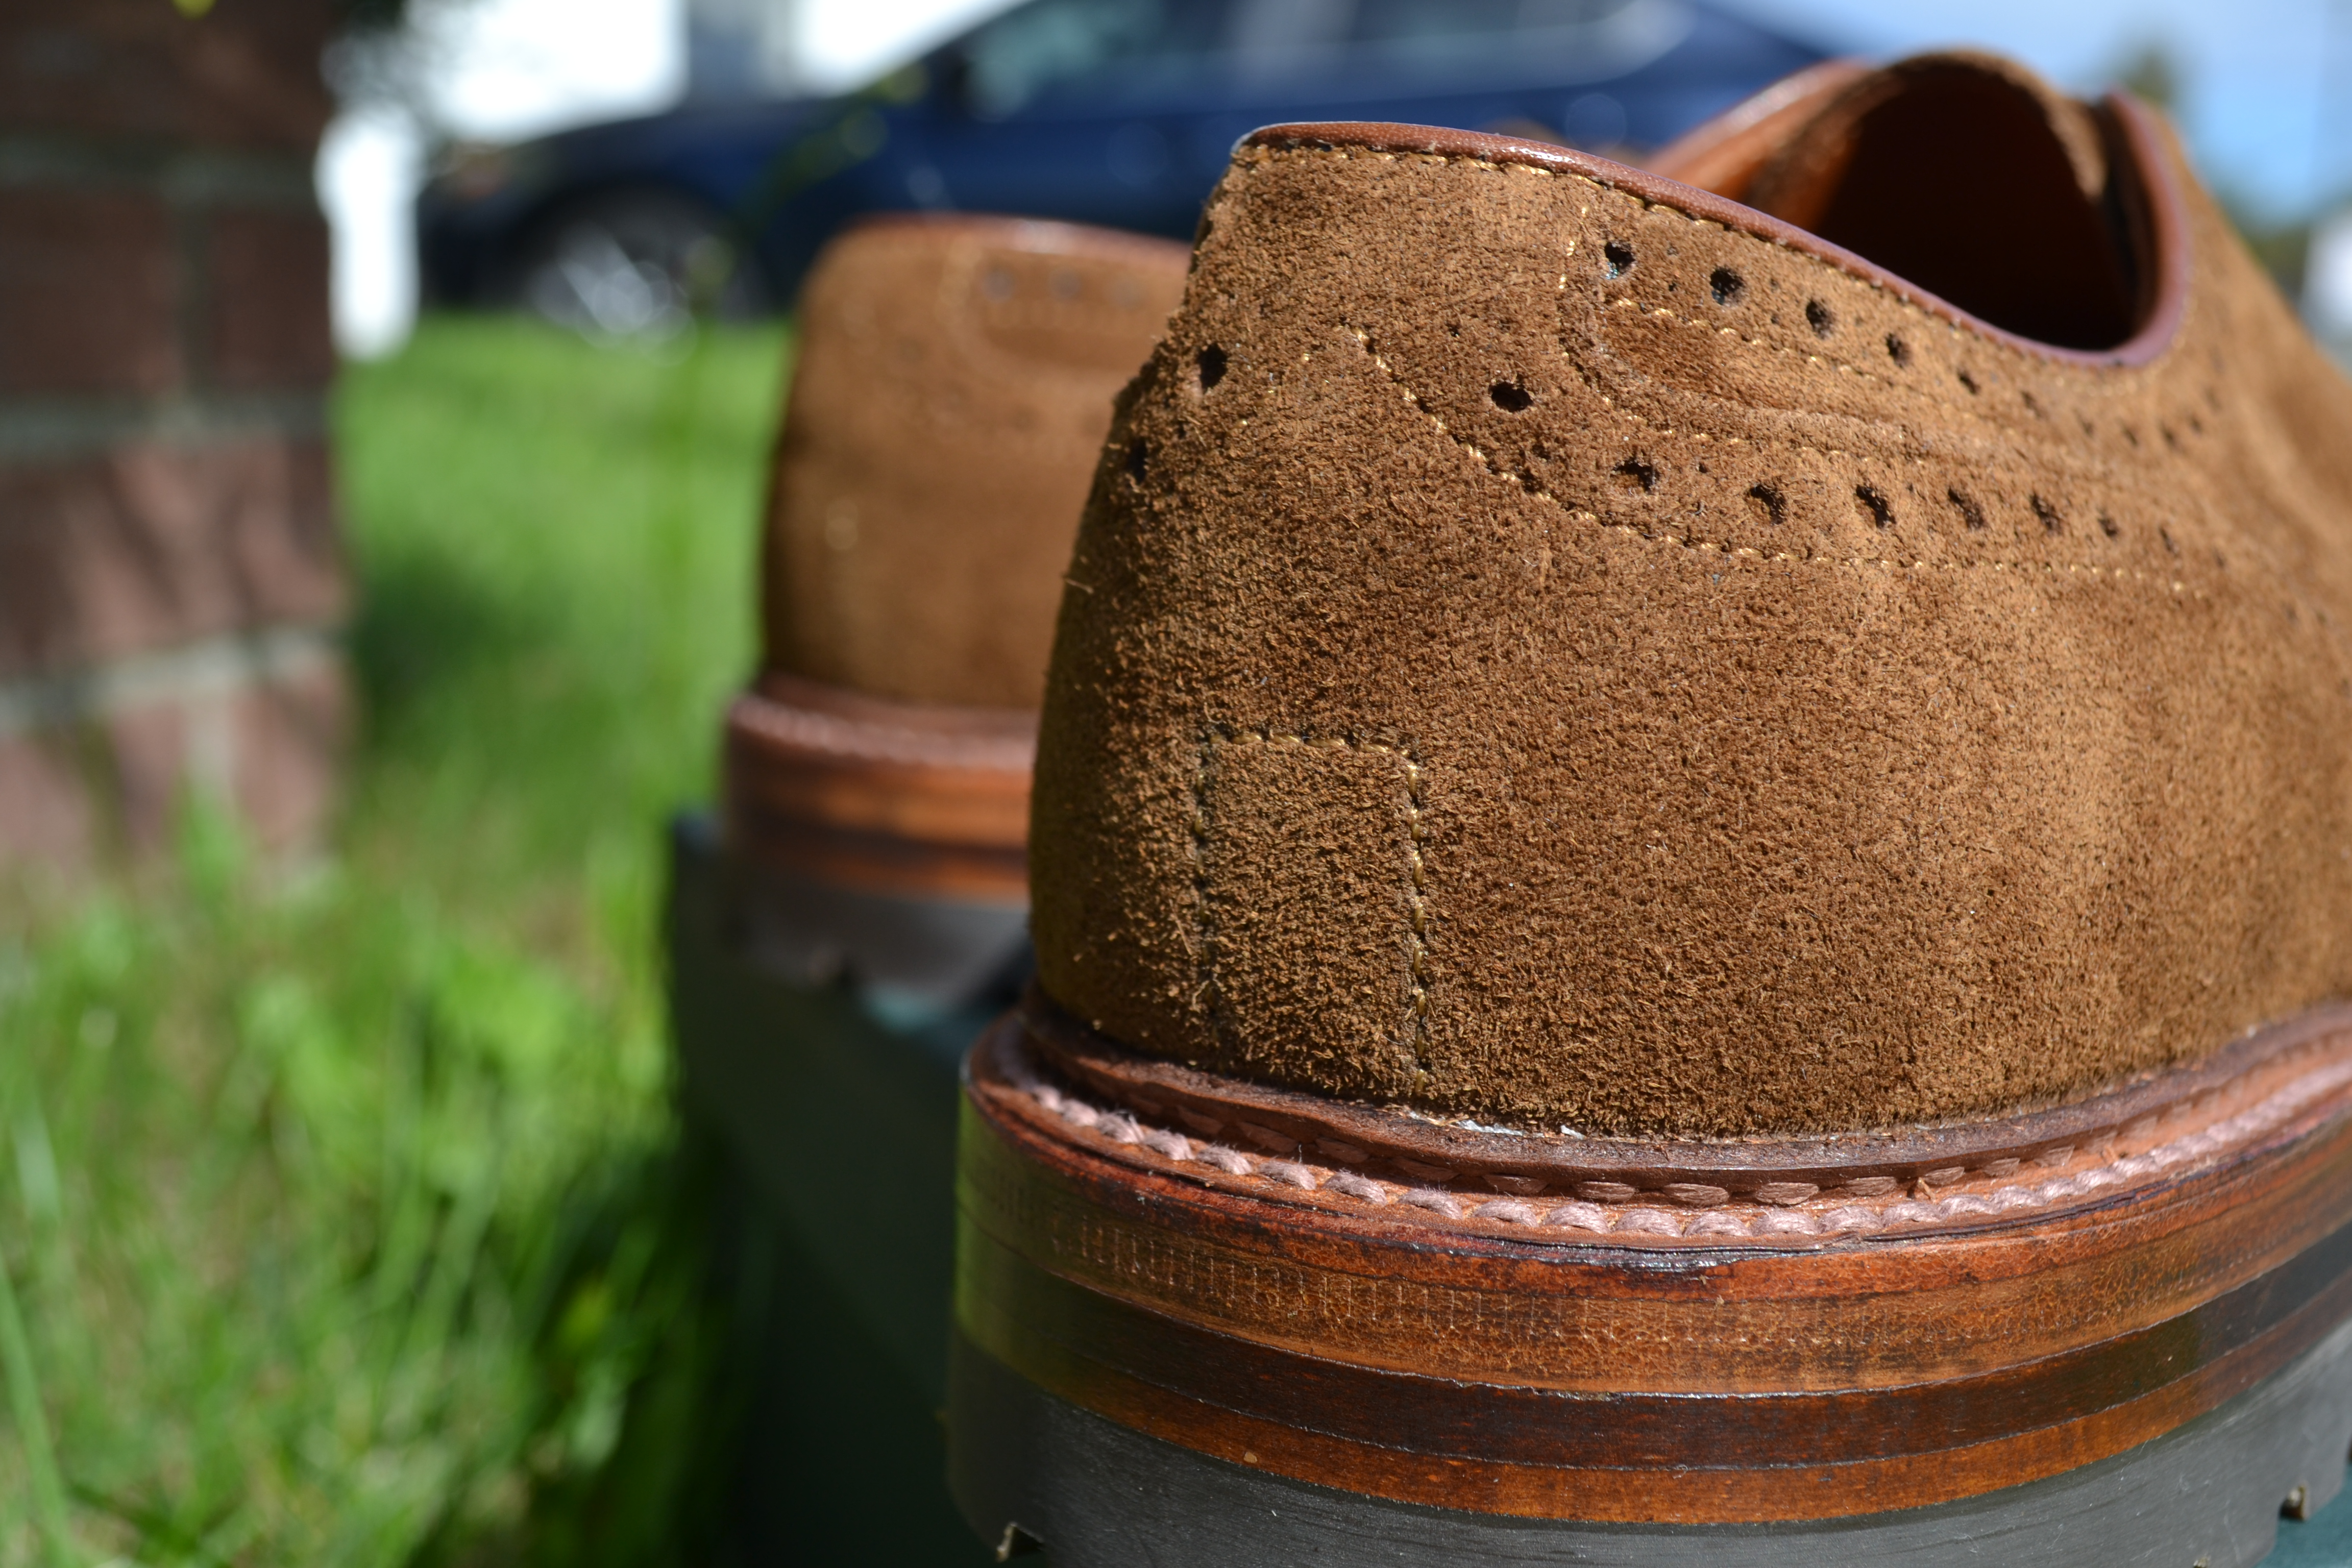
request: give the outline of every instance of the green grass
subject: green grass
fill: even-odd
[[[780,331],[725,331],[663,358],[596,347],[519,321],[431,321],[400,357],[348,373],[336,404],[346,527],[362,603],[351,643],[365,715],[343,818],[323,859],[296,868],[256,865],[221,816],[191,802],[175,860],[65,898],[17,900],[0,936],[0,1564],[656,1561],[674,1553],[701,1412],[690,1177],[675,1162],[656,938],[664,814],[709,795],[719,706],[752,658],[755,524],[785,344]]]

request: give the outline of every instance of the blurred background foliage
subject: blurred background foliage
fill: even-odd
[[[656,352],[605,348],[520,320],[431,321],[400,356],[346,374],[335,417],[361,610],[352,642],[367,716],[334,854],[295,868],[257,865],[222,814],[190,801],[173,864],[69,897],[18,889],[0,931],[0,1338],[13,1418],[0,1439],[0,1565],[666,1562],[689,1550],[713,1386],[727,1330],[724,1301],[703,1289],[697,1170],[674,1142],[657,942],[664,814],[709,792],[716,712],[751,659],[756,514],[788,340],[782,328],[697,331]]]

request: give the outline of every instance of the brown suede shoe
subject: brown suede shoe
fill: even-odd
[[[1150,352],[1181,289],[1187,252],[1170,242],[1050,223],[988,217],[903,217],[866,222],[829,246],[803,292],[800,356],[774,470],[766,540],[766,666],[729,715],[724,792],[728,847],[774,879],[844,890],[814,903],[805,886],[761,904],[761,943],[789,970],[849,967],[883,983],[953,994],[1019,941],[1035,713],[1063,566],[1116,392]]]
[[[712,1256],[762,1289],[740,1289],[727,1369],[742,1415],[729,1444],[730,1536],[753,1557],[934,1564],[971,1561],[974,1546],[942,1487],[958,1062],[975,1037],[1017,994],[1027,971],[1024,845],[1036,710],[1062,572],[1118,390],[1149,353],[1181,293],[1189,252],[1182,246],[1051,224],[963,217],[877,221],[847,233],[823,258],[802,300],[800,354],[767,515],[765,667],[728,718],[723,841],[705,818],[681,817],[673,836],[666,955],[683,1142],[710,1228]]]
[[[1953,55],[1818,74],[1681,143],[1663,174],[1497,137],[1382,125],[1284,126],[1249,137],[1209,207],[1182,309],[1123,405],[1076,547],[1045,708],[1033,840],[1038,989],[972,1056],[962,1158],[956,1485],[992,1539],[1043,1538],[1057,1563],[1864,1562],[2250,1564],[2268,1551],[2279,1504],[2312,1508],[2341,1484],[2352,1408],[2352,391],[2323,363],[2145,108],[2072,102],[2002,61]]]

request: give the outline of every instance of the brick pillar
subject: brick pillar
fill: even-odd
[[[324,398],[335,367],[327,316],[328,245],[312,188],[312,153],[331,107],[320,73],[329,0],[221,0],[199,21],[184,18],[169,0],[0,0],[0,868],[35,860],[73,868],[160,842],[183,790],[201,785],[236,805],[263,845],[292,847],[315,832],[329,807],[349,701],[336,634],[347,601],[331,490]]]

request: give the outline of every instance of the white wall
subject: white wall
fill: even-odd
[[[838,90],[857,85],[950,37],[974,21],[1007,7],[1011,0],[890,0],[886,5],[862,0],[801,0],[792,7],[791,47],[802,79],[818,90]]]
[[[335,342],[345,358],[372,359],[394,351],[405,342],[414,325],[418,296],[412,202],[422,174],[422,141],[413,119],[394,107],[346,109],[328,128],[319,152],[316,184],[331,235],[331,309]]]
[[[676,100],[686,80],[679,0],[416,0],[411,34],[364,76],[365,87],[331,124],[320,148],[317,184],[333,236],[332,307],[337,345],[350,357],[371,357],[395,350],[407,338],[417,306],[412,205],[424,170],[424,148],[437,136],[503,142],[570,125],[658,110]]]
[[[2313,234],[2305,268],[2303,307],[2315,332],[2341,351],[2352,351],[2352,211],[2345,211],[2318,225]]]

